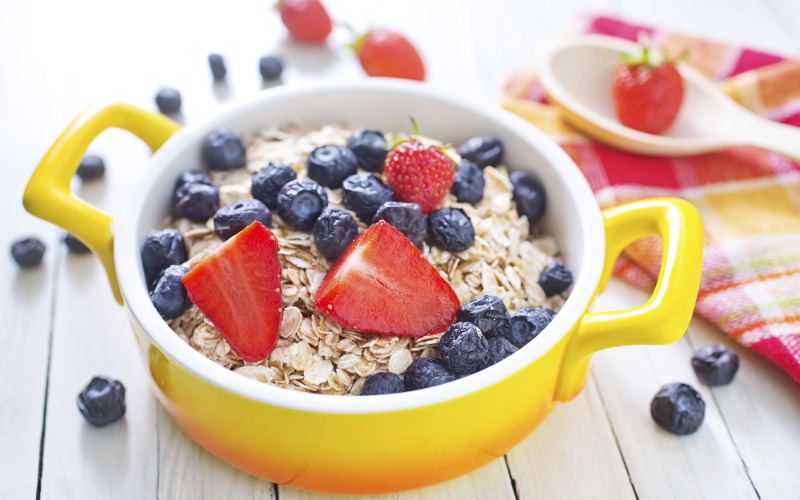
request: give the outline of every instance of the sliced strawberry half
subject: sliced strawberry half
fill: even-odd
[[[418,337],[446,330],[452,322],[460,305],[457,295],[449,284],[423,256],[414,244],[399,231],[385,221],[379,221],[360,234],[336,261],[323,280],[315,298],[315,304],[321,311],[347,328],[364,332]]]
[[[272,232],[257,220],[228,240],[191,269],[182,279],[190,299],[217,328],[233,350],[245,361],[256,362],[266,358],[275,348],[279,334],[282,314],[281,275],[277,241]]]

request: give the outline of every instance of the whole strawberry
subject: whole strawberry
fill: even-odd
[[[674,121],[678,114],[683,101],[684,87],[682,77],[675,67],[676,59],[658,58],[653,56],[646,45],[643,45],[641,54],[625,58],[616,69],[613,79],[613,96],[618,120],[625,126],[647,133],[658,134],[667,129]]]
[[[324,43],[332,29],[331,19],[325,7],[320,0],[279,0],[275,7],[280,13],[282,21],[292,37],[301,42],[318,43]]]
[[[386,29],[377,29],[368,32],[357,39],[352,45],[362,67],[369,76],[401,78],[422,81],[425,77],[425,70],[423,62],[417,50],[409,40],[399,33]]]
[[[401,143],[387,154],[385,162],[384,175],[388,186],[392,188],[396,200],[419,205],[423,213],[427,214],[434,209],[450,190],[452,186],[455,172],[452,160],[440,149],[434,146],[427,147],[418,140],[414,139]]]

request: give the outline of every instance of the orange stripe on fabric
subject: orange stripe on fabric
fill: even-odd
[[[800,315],[794,314],[790,315],[784,315],[780,318],[770,318],[756,321],[747,325],[728,332],[729,336],[735,339],[738,339],[748,332],[757,328],[780,324],[793,323],[800,321]]]
[[[698,300],[713,294],[739,287],[746,284],[754,283],[758,281],[764,282],[772,280],[777,278],[790,276],[800,273],[800,268],[788,271],[776,272],[757,276],[750,278],[737,280],[737,281],[724,284],[698,293]]]

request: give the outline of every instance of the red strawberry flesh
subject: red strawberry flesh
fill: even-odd
[[[272,232],[259,222],[255,221],[223,244],[192,268],[182,279],[190,299],[217,328],[233,350],[245,361],[257,362],[267,357],[275,348],[280,330],[282,305],[281,284],[281,268],[278,256],[278,243]]]
[[[383,221],[379,221],[360,234],[338,259],[323,280],[315,298],[315,304],[322,312],[347,328],[359,331],[395,335],[418,337],[446,330],[452,322],[460,305],[458,298],[451,286],[421,254],[415,245],[391,225]]]

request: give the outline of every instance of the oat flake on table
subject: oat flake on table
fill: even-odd
[[[167,322],[180,338],[209,359],[244,376],[283,388],[327,394],[358,394],[366,376],[379,371],[390,371],[400,374],[418,357],[439,357],[438,344],[441,333],[417,338],[362,333],[345,329],[319,312],[314,305],[314,296],[330,264],[315,248],[311,233],[292,230],[273,212],[272,230],[279,242],[284,308],[281,330],[276,349],[266,359],[256,363],[245,362],[234,353],[215,327],[194,305],[181,316]],[[466,251],[451,253],[423,243],[420,251],[452,286],[462,304],[484,295],[494,295],[501,298],[512,314],[524,306],[560,309],[564,301],[562,296],[547,298],[537,282],[542,268],[559,253],[553,238],[532,234],[527,219],[518,217],[512,201],[512,188],[505,168],[485,167],[486,184],[483,199],[475,206],[458,202],[449,194],[441,205],[462,208],[472,221],[476,235],[474,244]],[[250,196],[251,175],[274,161],[285,163],[294,168],[300,178],[305,177],[305,159],[315,147],[331,144],[345,145],[354,128],[327,125],[308,129],[295,125],[284,129],[268,129],[244,138],[247,145],[247,166],[237,171],[211,172],[212,180],[220,187],[221,207]],[[183,232],[189,252],[188,267],[192,267],[222,243],[213,232],[213,218],[203,225],[180,219],[168,225]],[[326,189],[330,205],[344,208],[340,190]],[[367,226],[357,218],[360,233]]]

